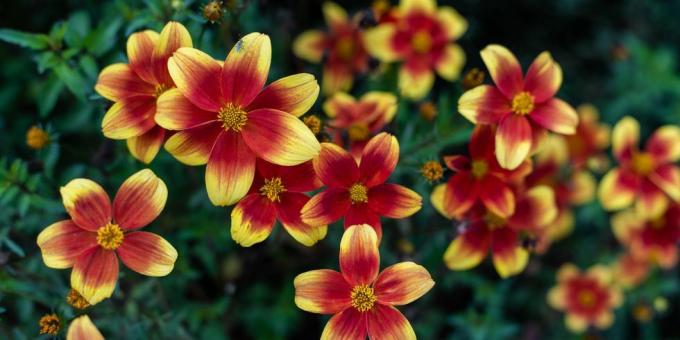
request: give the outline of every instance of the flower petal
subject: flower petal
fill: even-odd
[[[309,225],[327,225],[340,219],[348,211],[350,204],[349,196],[346,190],[329,188],[313,196],[303,207],[301,211],[301,218],[303,222]]]
[[[153,96],[155,92],[154,86],[142,80],[127,64],[117,63],[105,67],[100,73],[95,87],[95,91],[105,98],[114,101],[119,101],[127,97],[143,95]]]
[[[333,270],[323,269],[321,270],[313,270],[297,275],[294,280],[295,294],[295,303],[297,307],[308,312],[323,314],[333,314],[338,313],[351,306],[351,288],[340,273]]]
[[[539,104],[529,115],[534,122],[543,127],[556,133],[569,135],[575,133],[578,122],[578,115],[574,109],[567,103],[559,99],[553,98],[542,104]]]
[[[507,98],[511,98],[517,93],[523,89],[523,78],[521,66],[513,53],[503,46],[492,44],[483,49],[480,54],[494,82],[498,88]]]
[[[512,114],[508,114],[500,122],[496,134],[495,144],[496,146],[496,156],[500,166],[505,169],[512,170],[516,169],[528,157],[532,144],[532,129],[527,119],[524,117]]]
[[[489,250],[490,242],[490,234],[485,226],[482,222],[476,221],[468,226],[463,227],[459,236],[451,242],[443,257],[445,263],[449,269],[456,270],[466,270],[477,266],[486,256]]]
[[[667,164],[659,167],[649,175],[649,179],[675,201],[680,203],[680,168],[673,164]]]
[[[111,219],[111,203],[108,195],[100,185],[88,179],[75,179],[60,188],[60,191],[64,206],[71,217],[74,223],[80,227],[90,231],[97,231],[99,227],[105,226]]]
[[[352,155],[342,148],[332,143],[322,143],[320,152],[313,162],[314,168],[319,177],[324,184],[332,188],[348,188],[359,180],[359,168]]]
[[[354,308],[347,308],[336,314],[329,320],[324,329],[320,338],[321,340],[352,339],[365,339],[367,334],[366,314],[361,312]]]
[[[312,160],[293,166],[280,166],[258,159],[257,168],[259,175],[266,178],[280,177],[287,192],[301,193],[313,191],[323,186],[314,169]]]
[[[424,13],[434,13],[437,9],[437,4],[435,0],[401,0],[399,4],[399,10],[403,13],[419,12]]]
[[[189,165],[201,165],[207,163],[212,149],[219,135],[224,131],[218,123],[210,122],[192,128],[175,133],[165,143],[165,149],[178,160],[183,163]]]
[[[324,18],[328,26],[333,30],[333,27],[337,25],[343,25],[349,21],[347,13],[344,9],[337,4],[330,1],[325,1],[322,6],[322,10]]]
[[[548,291],[547,298],[548,303],[552,308],[560,310],[564,310],[567,305],[567,298],[566,289],[561,286],[555,286]]]
[[[251,102],[263,88],[268,76],[271,60],[271,43],[269,37],[265,34],[254,32],[245,36],[238,41],[229,53],[224,63],[221,75],[221,93],[226,102],[244,107],[250,104]]]
[[[491,246],[494,267],[501,278],[506,278],[510,276],[518,274],[524,270],[528,262],[529,254],[527,250],[519,245],[518,236],[516,232],[508,228],[501,228],[493,231]]]
[[[192,48],[184,47],[177,50],[168,61],[168,70],[175,84],[185,97],[195,105],[204,110],[214,112],[218,112],[222,105],[222,99],[220,91],[220,75],[222,68],[219,63],[207,54],[203,52]]]
[[[578,315],[574,313],[568,313],[565,318],[565,322],[566,328],[575,333],[581,333],[585,331],[588,327],[588,321],[582,316]]]
[[[399,60],[400,56],[394,49],[392,43],[397,29],[395,25],[390,23],[383,23],[375,27],[367,30],[366,30],[363,35],[366,50],[374,57],[383,62],[393,62]]]
[[[422,200],[421,196],[412,190],[400,185],[384,183],[370,189],[368,196],[368,204],[371,209],[380,215],[395,219],[404,218],[412,215],[419,211],[422,205]]]
[[[155,74],[155,70],[153,66],[153,51],[158,42],[159,37],[159,33],[149,30],[145,30],[145,31],[133,33],[128,39],[126,45],[130,68],[142,79],[146,82],[152,84],[160,84]]]
[[[459,172],[470,171],[471,167],[471,163],[470,159],[466,156],[460,155],[454,155],[450,156],[444,156],[443,158],[445,165],[450,169]]]
[[[445,47],[442,56],[438,60],[435,66],[437,73],[443,78],[449,81],[452,81],[458,78],[466,59],[463,49],[458,44],[450,44]]]
[[[147,225],[157,218],[163,209],[167,200],[168,191],[164,182],[159,178],[149,169],[144,169],[130,176],[121,186],[114,199],[113,206],[113,214],[114,220],[123,230],[131,230],[140,228]]]
[[[268,199],[257,193],[247,195],[241,199],[231,212],[231,238],[238,244],[244,247],[249,247],[255,244],[263,241],[271,234],[276,218],[276,209],[274,204]]]
[[[156,78],[160,83],[168,85],[174,84],[168,70],[168,60],[177,49],[184,47],[190,48],[194,46],[189,32],[181,23],[173,21],[169,21],[164,27],[161,32],[158,41],[153,50],[152,61]]]
[[[643,180],[639,188],[638,198],[635,204],[635,208],[638,215],[651,219],[656,218],[663,214],[669,206],[669,200],[665,193],[658,187],[648,180]],[[680,185],[675,189],[680,191]]]
[[[327,232],[327,225],[311,226],[303,222],[300,213],[304,205],[311,199],[302,193],[288,192],[281,195],[281,203],[277,205],[277,217],[283,226],[294,239],[306,246],[312,246],[325,237]]]
[[[119,266],[115,251],[107,250],[100,247],[93,247],[82,253],[75,261],[71,275],[71,287],[79,293],[92,305],[96,304],[101,301],[111,296],[115,288],[118,276]]]
[[[448,219],[452,219],[452,216],[445,210],[444,205],[444,199],[446,187],[446,184],[439,184],[434,187],[430,195],[430,201],[434,209],[443,216]]]
[[[160,149],[165,139],[165,130],[158,126],[153,127],[153,128],[141,135],[136,137],[132,137],[126,140],[128,149],[134,158],[146,164],[151,163]]]
[[[527,72],[524,86],[524,90],[530,92],[534,98],[535,102],[542,103],[548,99],[552,98],[560,88],[563,79],[562,70],[559,64],[554,61],[549,51],[544,51],[534,60]]]
[[[403,305],[411,303],[425,294],[433,287],[435,283],[432,279],[428,271],[424,267],[412,262],[401,262],[386,268],[379,274],[373,286],[378,302],[390,305]]]
[[[343,224],[346,229],[354,225],[360,224],[364,224],[369,225],[373,228],[378,237],[378,241],[380,241],[382,237],[382,227],[381,223],[380,216],[370,209],[369,204],[352,204],[346,214],[344,218],[344,222]]]
[[[626,116],[616,123],[612,131],[612,150],[614,154],[619,160],[624,159],[632,154],[632,150],[637,150],[638,147],[640,128],[639,124],[635,118],[628,116]]]
[[[646,147],[646,151],[650,153],[658,163],[670,163],[680,161],[680,127],[672,125],[667,125],[659,128],[655,131],[648,141]]]
[[[237,202],[246,195],[253,181],[255,173],[256,158],[252,151],[248,148],[241,135],[229,131],[225,131],[219,135],[211,152],[207,164],[205,178],[208,195],[213,205],[220,206],[224,206],[231,205]]]
[[[598,196],[600,203],[604,209],[609,211],[622,209],[631,205],[635,199],[637,187],[636,180],[629,174],[617,168],[611,170],[604,176],[600,182],[598,190]]]
[[[217,115],[213,112],[206,111],[199,108],[186,98],[179,89],[174,88],[163,93],[157,100],[157,111],[155,117],[156,123],[164,128],[171,130],[185,130],[199,125],[209,121],[213,121],[217,119]]]
[[[245,111],[251,111],[264,108],[275,109],[286,112],[298,117],[307,112],[313,105],[316,101],[320,90],[318,83],[313,75],[306,73],[300,73],[294,75],[288,76],[275,81],[266,87],[254,99],[247,107]]]
[[[79,227],[72,220],[62,220],[51,225],[42,230],[37,238],[37,245],[39,246],[45,265],[51,268],[62,269],[72,267],[79,255],[89,248],[97,246],[96,234],[87,231]]]
[[[437,17],[440,23],[442,28],[446,31],[447,38],[453,40],[458,39],[466,32],[468,27],[468,23],[466,19],[459,14],[454,8],[447,6],[440,6],[437,11]]]
[[[67,331],[66,340],[103,340],[105,339],[101,333],[97,328],[92,322],[88,315],[82,315],[72,320]]]
[[[402,66],[399,71],[398,80],[398,85],[401,95],[407,98],[414,100],[421,99],[426,96],[433,86],[435,77],[433,72],[429,69],[415,70],[405,66]]]
[[[539,185],[528,190],[519,200],[514,215],[509,219],[508,224],[519,230],[523,229],[528,230],[533,230],[540,227],[544,227],[555,221],[558,214],[558,209],[556,203],[555,193],[551,187],[544,185]]]
[[[163,238],[153,233],[141,231],[137,231],[125,234],[124,240],[120,247],[116,250],[121,261],[129,268],[140,274],[148,276],[159,277],[166,276],[173,270],[175,262],[178,256],[177,250],[167,241]]]
[[[416,335],[408,320],[394,307],[378,303],[368,312],[367,319],[367,325],[369,337],[371,339],[388,339],[411,340],[416,340]]]
[[[325,47],[325,42],[327,38],[326,33],[318,30],[309,30],[300,34],[295,40],[292,47],[293,52],[297,57],[313,63],[318,63],[322,60]]]
[[[156,112],[155,98],[151,96],[136,96],[134,97],[127,97],[113,104],[106,113],[102,122],[102,132],[107,138],[116,139],[125,139],[141,135],[155,126],[154,116]]]
[[[443,208],[446,212],[447,215],[460,219],[473,205],[477,200],[479,196],[479,186],[476,179],[468,172],[458,172],[450,178],[446,185],[443,200]]]
[[[351,285],[371,284],[377,276],[379,268],[379,262],[378,239],[374,229],[369,225],[363,224],[361,225],[353,225],[346,229],[341,239],[339,260],[340,264],[340,270],[345,279]]]
[[[359,166],[360,178],[363,183],[369,188],[385,182],[394,170],[397,164],[399,157],[399,145],[395,136],[387,133],[380,133],[372,138],[366,145],[363,150],[361,161]]]
[[[486,176],[479,190],[479,197],[485,207],[493,213],[504,218],[511,216],[515,211],[515,197],[512,191],[508,185],[497,177],[495,176]]]
[[[467,119],[471,122],[477,124],[497,124],[503,116],[511,111],[510,102],[497,88],[489,85],[481,85],[467,91],[459,98],[458,105],[458,111]]]
[[[285,112],[273,109],[259,109],[248,113],[248,121],[242,131],[243,139],[248,146],[258,157],[275,164],[287,166],[297,165],[310,160],[320,152],[320,144],[314,135],[304,123],[294,116]]]

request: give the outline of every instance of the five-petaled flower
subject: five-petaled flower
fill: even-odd
[[[311,226],[301,221],[300,212],[303,206],[309,201],[309,197],[303,193],[320,188],[322,184],[316,175],[311,160],[296,166],[286,167],[275,165],[259,159],[257,165],[257,173],[249,194],[242,199],[233,209],[231,215],[231,234],[234,241],[243,246],[248,247],[267,238],[271,232],[275,222],[279,220],[288,233],[299,242],[307,246],[311,246],[325,237],[327,229],[326,225]]]
[[[99,330],[94,324],[91,320],[88,315],[81,315],[73,320],[70,325],[67,332],[66,340],[104,340],[103,336]]]
[[[453,8],[446,6],[442,6],[438,8],[435,0],[401,0],[400,4],[395,13],[395,18],[381,24],[365,33],[366,47],[370,54],[382,61],[387,62],[402,61],[398,78],[399,89],[405,97],[413,99],[420,99],[426,96],[434,84],[434,70],[447,81],[453,81],[458,77],[465,61],[465,54],[461,47],[454,42],[464,34],[467,29],[467,21]]]
[[[155,158],[165,138],[166,131],[157,125],[154,119],[157,109],[157,100],[160,95],[175,85],[168,72],[167,65],[168,58],[179,48],[193,46],[190,34],[182,24],[175,22],[168,22],[159,34],[151,30],[134,33],[127,40],[127,51],[129,64],[119,63],[108,66],[101,71],[95,89],[101,96],[115,102],[107,112],[102,123],[102,131],[106,137],[114,139],[125,139],[129,150],[136,159],[148,164]]]
[[[386,133],[381,133],[369,140],[364,149],[359,164],[349,153],[335,144],[323,143],[319,156],[314,159],[314,168],[321,181],[327,186],[326,190],[314,195],[302,209],[302,220],[309,225],[326,225],[338,220],[344,216],[344,227],[359,224],[369,224],[375,229],[380,239],[382,232],[380,216],[386,216],[390,218],[406,218],[421,209],[421,197],[415,192],[401,185],[384,183],[396,167],[399,156],[399,145],[395,137]]]
[[[328,1],[323,4],[323,14],[329,30],[325,32],[318,30],[307,30],[297,37],[293,44],[293,51],[298,57],[313,63],[323,62],[323,71],[322,84],[323,92],[328,95],[340,91],[349,91],[352,86],[354,75],[366,72],[369,67],[369,56],[364,45],[363,32],[358,25],[358,20],[351,20],[345,10],[335,3]]]
[[[312,313],[334,314],[325,327],[320,339],[365,339],[367,335],[371,339],[416,339],[415,334],[409,322],[394,306],[404,305],[412,302],[424,295],[435,285],[426,268],[412,262],[401,262],[386,268],[379,273],[379,260],[378,238],[374,230],[369,225],[353,225],[346,230],[341,240],[339,258],[340,272],[326,269],[308,271],[297,276],[294,281],[295,291],[295,303],[299,308]]]
[[[599,264],[590,268],[582,274],[577,267],[571,264],[564,264],[557,273],[557,285],[548,291],[548,301],[551,306],[566,313],[565,321],[567,328],[574,332],[579,333],[584,331],[590,326],[594,326],[600,329],[606,329],[612,325],[614,318],[613,309],[621,305],[623,298],[619,289],[613,286],[612,281],[613,277],[609,269]]]
[[[261,158],[275,164],[287,166],[298,165],[311,159],[318,154],[320,146],[315,136],[299,118],[314,104],[320,88],[311,74],[297,74],[280,79],[263,88],[268,76],[271,60],[271,43],[268,36],[260,33],[251,33],[239,40],[230,52],[223,65],[197,49],[179,48],[168,61],[169,72],[178,88],[164,92],[158,100],[157,124],[169,130],[181,130],[168,139],[164,147],[178,160],[189,165],[207,164],[205,178],[208,195],[212,203],[219,206],[232,205],[245,196],[250,188],[255,174],[256,158]]]
[[[167,187],[151,170],[146,169],[138,172],[127,179],[121,186],[112,203],[103,188],[93,181],[86,179],[74,179],[60,189],[64,205],[71,219],[57,222],[47,227],[38,235],[37,243],[41,250],[44,262],[48,267],[62,269],[73,267],[71,275],[71,286],[91,304],[95,304],[112,295],[118,276],[119,269],[118,258],[131,269],[141,274],[149,276],[165,276],[172,271],[178,253],[166,240],[155,234],[138,230],[153,221],[163,209],[167,198]]]
[[[638,122],[633,117],[625,117],[615,125],[612,134],[612,143],[613,153],[619,162],[619,166],[609,171],[601,180],[598,193],[600,202],[606,210],[619,210],[627,207],[635,203],[636,212],[641,216],[656,217],[663,213],[669,205],[669,198],[676,202],[680,202],[680,168],[674,163],[680,160],[680,127],[671,125],[663,126],[657,129],[649,139],[643,152],[638,148],[640,129]]]
[[[481,56],[496,86],[480,85],[464,93],[459,100],[458,111],[466,118],[476,124],[490,124],[498,126],[496,133],[496,156],[501,167],[508,169],[516,169],[529,155],[531,150],[537,148],[547,129],[556,133],[569,135],[575,133],[578,122],[578,114],[568,103],[553,97],[562,84],[562,70],[547,51],[540,54],[533,62],[524,77],[521,67],[515,56],[505,47],[498,45],[489,45],[480,52]]]

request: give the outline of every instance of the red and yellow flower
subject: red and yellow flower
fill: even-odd
[[[432,87],[435,79],[434,72],[438,73],[441,77],[449,81],[457,79],[465,62],[465,54],[461,47],[455,43],[467,30],[467,21],[453,8],[446,6],[437,7],[436,0],[401,0],[399,7],[394,12],[394,18],[366,31],[365,35],[366,47],[370,54],[382,61],[387,62],[403,61],[399,73],[399,88],[403,96],[413,99],[420,99],[426,96]]]
[[[320,179],[328,188],[314,196],[301,208],[302,220],[309,225],[326,225],[338,220],[344,216],[344,227],[359,224],[367,224],[373,227],[380,238],[382,234],[380,215],[392,218],[405,218],[420,210],[422,202],[420,196],[415,192],[400,185],[385,182],[396,167],[399,156],[399,144],[395,137],[386,133],[380,133],[367,142],[358,165],[350,153],[334,144],[323,143],[318,157],[314,159],[314,168]]]
[[[318,154],[320,146],[314,135],[298,117],[305,113],[313,104],[318,96],[319,88],[315,78],[309,74],[297,74],[280,79],[263,88],[268,76],[271,60],[271,43],[268,36],[260,33],[251,33],[239,40],[222,64],[203,52],[190,48],[179,48],[168,61],[169,72],[178,88],[164,92],[158,100],[157,123],[168,130],[180,130],[169,138],[164,147],[176,158],[187,165],[198,165],[207,164],[205,177],[208,196],[214,205],[221,206],[235,204],[248,193],[254,178],[257,157],[278,165],[290,166],[304,163]]]
[[[69,340],[104,340],[104,337],[98,329],[87,315],[83,315],[74,319],[71,323],[68,329],[66,339]]]
[[[157,99],[164,92],[176,86],[168,72],[167,65],[168,60],[176,50],[182,47],[192,47],[192,39],[186,28],[178,22],[168,22],[160,33],[148,30],[132,34],[127,41],[127,52],[129,63],[118,63],[108,66],[101,71],[95,89],[103,97],[115,102],[105,114],[102,124],[103,134],[109,138],[126,140],[129,151],[137,159],[148,164],[155,158],[166,136],[166,131],[157,125],[154,119],[157,111]]]
[[[508,169],[515,169],[528,157],[532,149],[537,149],[547,130],[566,135],[575,134],[579,116],[570,105],[554,96],[561,86],[562,80],[562,70],[547,51],[542,53],[535,59],[525,75],[522,74],[522,68],[514,55],[505,47],[498,45],[489,45],[480,52],[481,56],[496,86],[480,85],[464,93],[459,99],[458,111],[472,123],[497,125],[495,144],[496,144],[496,156],[501,167]]]
[[[629,289],[637,286],[641,283],[648,277],[650,270],[650,265],[648,259],[640,259],[634,256],[630,252],[626,252],[618,257],[616,261],[611,266],[614,279],[614,283],[620,286],[624,289]]]
[[[582,274],[577,267],[571,264],[564,264],[557,273],[557,285],[548,292],[548,302],[553,308],[566,312],[565,323],[567,328],[573,332],[580,333],[584,331],[590,326],[594,326],[600,329],[605,329],[610,327],[614,320],[614,315],[612,310],[622,304],[623,297],[619,289],[614,286],[612,282],[613,278],[610,270],[600,265],[593,266]]]
[[[343,135],[346,134],[349,141],[349,149],[353,156],[358,160],[361,156],[362,151],[369,139],[383,129],[386,124],[390,123],[396,114],[397,106],[397,99],[392,93],[372,91],[365,94],[358,100],[348,94],[341,92],[334,95],[325,102],[323,108],[327,116],[332,119],[327,123],[332,129],[335,136],[334,142],[339,145],[344,145],[343,140]]]
[[[605,150],[609,147],[610,133],[610,129],[609,125],[599,122],[599,114],[597,109],[591,104],[582,104],[576,108],[579,118],[579,122],[576,128],[576,133],[571,135],[564,136],[568,149],[569,161],[572,167],[576,169],[583,169],[590,168],[594,170],[602,170],[607,163],[606,159]]]
[[[367,336],[371,339],[417,339],[409,322],[394,306],[406,305],[421,297],[435,285],[426,268],[412,262],[402,262],[386,268],[379,274],[379,262],[378,237],[370,225],[353,225],[346,230],[341,241],[339,258],[340,272],[326,269],[308,271],[297,276],[294,281],[295,291],[295,303],[299,308],[309,312],[323,314],[334,314],[324,328],[321,339],[363,339]]]
[[[167,187],[151,170],[146,169],[138,172],[127,179],[121,186],[112,203],[103,188],[93,181],[86,179],[74,179],[60,189],[64,205],[71,219],[57,222],[44,229],[38,236],[37,243],[41,250],[44,263],[49,267],[58,269],[73,268],[71,275],[71,286],[92,305],[110,297],[115,288],[119,270],[119,259],[129,268],[143,275],[159,277],[167,275],[172,271],[178,252],[163,238],[155,234],[139,230],[154,220],[163,209],[167,198]]]
[[[316,175],[311,160],[296,166],[286,167],[275,165],[258,159],[256,176],[249,193],[236,205],[231,214],[231,231],[232,239],[246,248],[267,239],[277,219],[294,239],[306,246],[311,246],[326,236],[327,225],[311,226],[302,222],[300,215],[301,208],[311,199],[303,193],[319,189],[323,185]]]
[[[628,247],[632,256],[640,260],[645,260],[651,263],[657,264],[664,268],[670,268],[676,265],[678,261],[678,245],[680,241],[680,204],[673,204],[660,216],[649,218],[643,217],[631,210],[620,212],[614,215],[611,222],[614,233],[619,241],[623,244]]]
[[[323,4],[323,14],[328,28],[328,32],[317,30],[304,31],[293,43],[293,51],[296,56],[313,63],[323,63],[323,72],[322,87],[325,94],[332,94],[339,91],[349,91],[352,87],[354,75],[366,72],[369,66],[369,57],[364,44],[363,32],[358,25],[358,20],[351,20],[343,8],[332,2],[328,1]]]
[[[680,127],[672,125],[663,126],[657,129],[649,139],[644,150],[638,150],[640,128],[638,123],[633,117],[625,117],[615,125],[612,134],[612,146],[614,155],[619,162],[619,166],[609,171],[601,180],[598,193],[600,202],[607,211],[618,210],[631,206],[634,202],[637,213],[642,216],[655,217],[663,214],[671,200],[680,203],[680,168],[674,163],[680,160]]]

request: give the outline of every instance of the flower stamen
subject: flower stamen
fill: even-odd
[[[474,160],[472,163],[471,167],[471,171],[472,175],[476,178],[480,178],[484,176],[485,176],[488,171],[488,165],[486,161],[482,160]]]
[[[524,91],[515,95],[512,101],[511,107],[513,112],[518,115],[526,115],[534,110],[534,97],[528,92]]]
[[[52,313],[53,314],[47,314],[42,317],[39,321],[40,330],[40,334],[57,335],[61,327],[61,322],[59,318],[56,314]]]
[[[369,138],[370,131],[367,125],[362,123],[355,123],[348,128],[347,133],[348,131],[348,136],[351,141],[363,141]]]
[[[417,32],[412,36],[411,41],[411,45],[413,50],[417,53],[426,53],[431,49],[432,45],[432,39],[429,33],[423,30]]]
[[[367,192],[368,192],[367,188],[363,185],[359,183],[355,183],[355,184],[351,186],[349,190],[350,198],[352,204],[361,203],[366,203],[368,200]]]
[[[375,296],[373,288],[367,285],[358,285],[353,288],[351,292],[351,304],[354,308],[360,312],[365,312],[371,310],[378,298]]]
[[[122,243],[124,238],[124,234],[121,228],[117,225],[109,222],[106,226],[100,227],[97,231],[97,243],[103,248],[107,250],[114,250],[118,248]]]
[[[492,230],[504,227],[507,223],[506,219],[491,212],[487,212],[485,216],[484,215],[484,220],[489,228],[490,229]]]
[[[230,103],[223,107],[218,113],[218,120],[222,122],[222,126],[227,132],[230,128],[236,132],[239,132],[246,123],[248,119],[247,118],[247,112],[242,109],[241,107]]]
[[[653,157],[649,154],[645,152],[637,153],[633,155],[631,163],[633,171],[638,174],[645,176],[650,174],[654,169],[654,161]]]
[[[274,178],[264,180],[264,184],[259,190],[261,194],[266,197],[273,202],[280,202],[280,194],[286,191],[285,187],[283,185],[282,181],[280,177],[272,177]]]

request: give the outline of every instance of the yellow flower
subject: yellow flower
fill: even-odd
[[[47,132],[41,128],[37,126],[33,126],[27,131],[26,138],[26,143],[31,149],[39,150],[43,148],[48,145],[50,141],[49,136]]]
[[[435,182],[439,180],[443,177],[443,168],[441,164],[437,161],[426,161],[422,166],[420,170],[422,176],[430,183]]]

